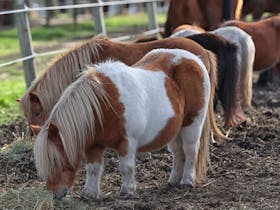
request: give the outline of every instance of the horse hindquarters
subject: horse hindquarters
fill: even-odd
[[[176,69],[175,80],[184,94],[186,103],[185,108],[185,116],[182,128],[175,140],[168,145],[169,149],[173,154],[173,165],[171,175],[168,182],[173,185],[179,184],[183,186],[191,185],[192,186],[199,184],[200,180],[206,176],[206,171],[208,156],[208,148],[210,129],[210,120],[205,120],[208,113],[208,107],[211,89],[210,80],[206,68],[202,63],[198,63],[192,60],[187,60],[185,65],[189,67],[187,71],[183,68]]]

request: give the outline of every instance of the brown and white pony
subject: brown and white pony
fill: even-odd
[[[189,24],[193,25],[194,24],[203,28],[207,30],[212,30],[218,27],[225,19],[223,16],[223,5],[230,2],[227,0],[171,0],[166,22],[165,27],[165,37],[170,36],[173,30],[178,26],[184,24]],[[243,3],[243,0],[232,0],[233,5],[232,6],[232,10],[234,14],[231,14],[232,18],[239,19],[241,15],[241,11]]]
[[[255,58],[255,45],[250,35],[244,31],[237,27],[231,26],[227,27],[222,27],[212,31],[208,31],[211,33],[222,37],[238,46],[239,57],[240,63],[240,90],[241,102],[244,108],[248,108],[251,106],[252,96],[252,90],[253,66]],[[171,36],[176,36],[187,37],[196,34],[201,33],[201,28],[200,30],[196,30],[193,28],[190,29],[190,25],[185,24],[180,26],[181,30],[176,30],[178,31]]]
[[[97,36],[62,55],[56,58],[48,68],[44,72],[41,76],[36,79],[20,100],[20,106],[29,124],[42,125],[46,120],[55,104],[66,88],[77,79],[77,75],[89,64],[100,62],[110,59],[119,60],[128,65],[132,65],[142,58],[147,53],[153,49],[160,48],[175,48],[184,49],[200,56],[211,75],[210,76],[213,90],[211,93],[215,93],[216,69],[216,64],[215,55],[198,44],[196,42],[182,38],[171,38],[145,43],[130,43],[114,42],[102,36]],[[224,137],[217,126],[216,121],[212,121],[211,124],[214,134],[219,138]],[[213,115],[215,114],[211,111]]]
[[[211,84],[207,70],[200,58],[187,51],[178,49],[158,49],[152,51],[131,67],[117,61],[107,61],[89,68],[83,72],[81,77],[67,88],[53,109],[48,119],[41,129],[35,142],[34,149],[37,170],[40,176],[46,180],[47,189],[53,192],[56,198],[60,199],[67,193],[74,181],[76,172],[81,162],[86,162],[86,181],[81,196],[85,198],[97,198],[100,193],[100,181],[103,170],[103,153],[106,148],[111,148],[119,154],[119,165],[122,178],[121,195],[133,195],[136,189],[135,178],[135,157],[137,152],[145,152],[159,149],[168,144],[169,149],[173,154],[173,164],[171,174],[168,181],[171,185],[194,186],[205,179],[208,159],[208,148],[210,133],[209,121],[207,120],[208,108],[211,92]]]
[[[250,22],[240,21],[234,20],[225,22],[222,26],[235,26],[243,30],[251,36],[254,42],[256,50],[255,53],[254,71],[266,70],[274,66],[278,63],[280,56],[280,49],[279,45],[280,41],[280,16],[275,16],[266,19],[254,22]]]
[[[265,12],[273,13],[275,14],[280,13],[280,1],[276,0],[244,0],[242,12],[243,17],[244,16],[251,13],[253,17],[254,20],[256,20],[260,19]]]

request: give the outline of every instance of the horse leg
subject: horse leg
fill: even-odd
[[[121,197],[122,196],[132,196],[134,193],[136,189],[135,176],[135,162],[136,150],[135,146],[131,145],[128,146],[127,154],[124,156],[119,156],[119,161],[120,159],[119,165],[120,171],[122,178],[122,184],[120,192]]]
[[[94,199],[99,197],[100,191],[100,181],[103,171],[103,162],[104,162],[103,158],[103,154],[104,148],[97,147],[93,147],[90,151],[87,152],[87,160],[88,158],[86,165],[86,180],[84,188],[81,193],[80,197],[87,199]]]
[[[179,184],[183,174],[185,159],[185,157],[182,145],[182,139],[180,135],[178,135],[175,140],[170,142],[168,145],[168,150],[173,154],[173,158],[172,169],[168,182],[171,186],[175,186]]]
[[[182,144],[185,157],[185,160],[183,176],[180,182],[183,188],[184,187],[191,186],[195,186],[196,182],[196,176],[195,171],[196,171],[195,167],[198,155],[198,151],[200,146],[200,140],[201,136],[206,113],[207,109],[205,107],[203,112],[202,110],[199,115],[191,125],[182,128],[180,132],[180,133],[182,140]]]

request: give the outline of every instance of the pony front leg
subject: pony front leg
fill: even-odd
[[[168,145],[168,150],[173,154],[173,158],[172,169],[168,182],[169,185],[175,186],[179,185],[181,179],[183,174],[184,169],[185,157],[182,145],[182,139],[180,135],[178,135],[175,140],[171,141]]]
[[[86,170],[86,180],[84,188],[81,193],[81,197],[87,199],[94,199],[99,198],[100,190],[100,182],[104,167],[103,166],[103,161],[104,163],[103,156],[103,148],[95,148],[88,152],[87,155],[88,161],[85,166]]]
[[[97,163],[88,163],[90,164],[86,164],[86,180],[84,188],[81,193],[81,197],[87,199],[92,199],[99,198],[100,190],[100,181],[103,171],[103,164]]]
[[[136,189],[135,176],[135,164],[136,148],[133,146],[129,146],[127,152],[128,153],[124,156],[119,156],[119,161],[120,159],[119,165],[120,171],[122,178],[122,184],[120,192],[121,197],[122,196],[130,196],[134,195]]]

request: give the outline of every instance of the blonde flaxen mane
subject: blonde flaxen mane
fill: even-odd
[[[104,36],[100,35],[92,38],[92,39],[84,43],[55,58],[41,76],[40,76],[34,81],[29,89],[25,93],[20,101],[20,105],[21,109],[25,112],[25,115],[30,115],[29,107],[30,107],[29,93],[35,93],[39,98],[43,109],[45,113],[49,113],[58,99],[62,94],[65,89],[74,81],[77,79],[77,75],[88,65],[94,62],[99,59],[99,52],[102,48],[102,42],[105,40],[109,40]],[[45,97],[40,97],[43,95]]]
[[[34,154],[36,162],[36,167],[40,176],[45,179],[55,170],[61,170],[63,163],[63,158],[54,144],[48,141],[49,125],[54,125],[58,128],[61,141],[65,153],[70,165],[74,167],[79,154],[83,154],[87,138],[90,137],[92,141],[93,139],[95,131],[96,119],[99,122],[102,128],[102,119],[103,117],[101,108],[101,104],[111,106],[109,99],[98,77],[94,68],[90,68],[90,70],[83,72],[81,77],[67,88],[53,109],[47,121],[41,130],[36,140],[34,147]]]

